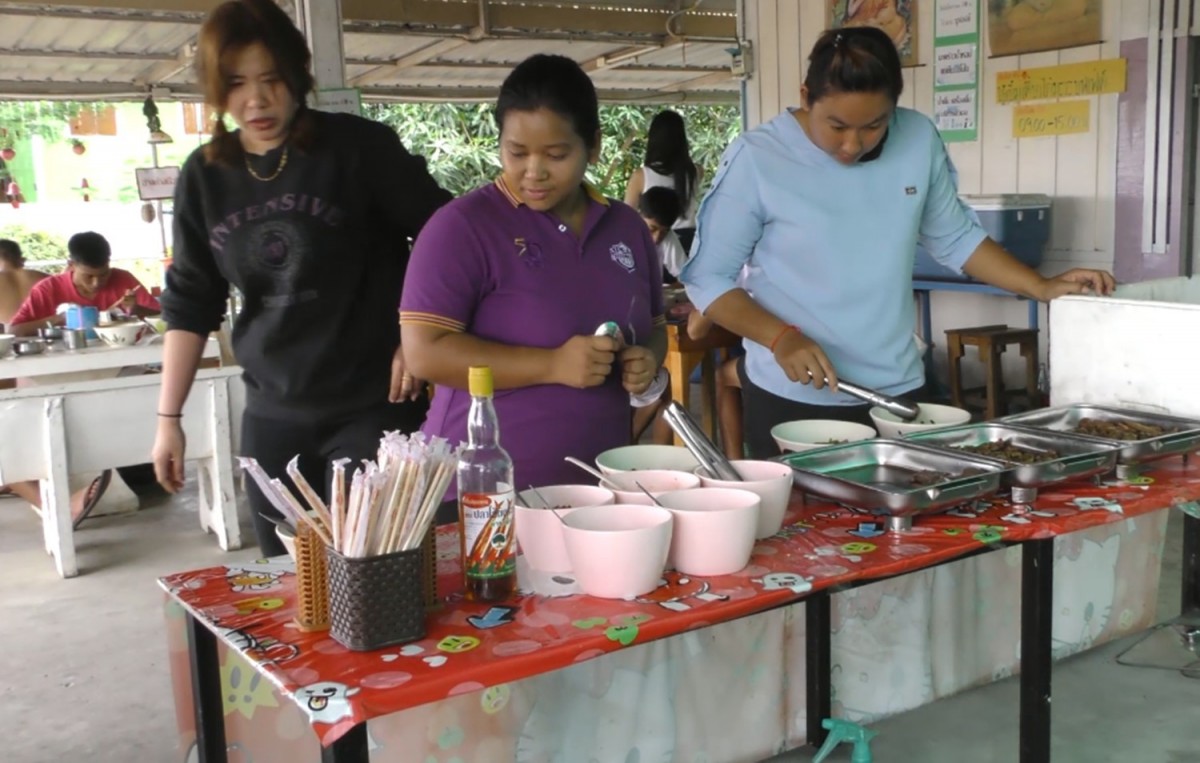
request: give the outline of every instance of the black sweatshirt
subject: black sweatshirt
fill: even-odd
[[[174,207],[174,252],[161,303],[168,328],[205,335],[217,329],[225,313],[230,283],[242,292],[245,304],[232,329],[233,350],[244,371],[249,410],[260,416],[315,422],[334,419],[387,400],[392,355],[399,343],[398,305],[409,252],[408,244],[436,209],[452,198],[428,174],[424,160],[407,152],[392,128],[359,117],[314,111],[316,143],[307,153],[284,145],[261,157],[247,154],[259,181],[240,158],[233,166],[206,162],[199,148],[187,160],[178,179]],[[277,176],[271,177],[286,156],[286,163]]]

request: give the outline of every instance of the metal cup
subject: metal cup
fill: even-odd
[[[87,345],[86,331],[83,329],[63,329],[63,339],[68,350],[86,349]]]

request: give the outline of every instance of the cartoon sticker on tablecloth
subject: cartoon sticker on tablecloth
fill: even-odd
[[[258,564],[246,564],[238,566],[226,566],[226,580],[234,593],[260,593],[266,591],[276,590],[282,587],[281,580],[286,571],[275,565]]]
[[[577,620],[572,623],[575,627],[585,630],[610,624],[605,630],[605,637],[626,647],[636,640],[639,632],[639,624],[653,619],[650,615],[639,613],[609,620],[603,617],[595,617]]]
[[[840,558],[853,563],[858,563],[862,561],[861,553],[855,553],[854,549],[868,548],[869,551],[875,551],[876,545],[868,543],[849,543],[841,546],[820,546],[815,548],[811,554],[804,554],[807,559],[815,561],[826,561],[833,558]],[[851,551],[846,551],[849,546]]]
[[[251,654],[261,662],[280,664],[287,662],[299,656],[301,650],[293,644],[283,642],[269,636],[260,639],[246,630],[225,627],[215,624],[215,630],[218,636],[222,638],[239,651]]]
[[[686,611],[706,603],[728,600],[728,596],[711,592],[710,582],[681,574],[675,571],[668,571],[660,581],[659,585],[655,590],[634,599],[639,604],[655,604],[672,611]]]
[[[807,534],[809,530],[813,529],[813,525],[800,521],[792,524],[781,527],[779,531],[770,537],[773,538],[786,540],[798,535]]]
[[[221,690],[224,716],[237,712],[247,719],[252,720],[257,709],[261,707],[278,707],[271,683],[260,673],[255,670],[238,652],[227,651],[225,660],[220,669]]]
[[[1102,497],[1082,497],[1084,498],[1074,498],[1073,503],[1079,510],[1084,511],[1104,510],[1116,514],[1123,514],[1123,508],[1121,504]]]
[[[479,629],[486,630],[493,629],[503,625],[512,623],[518,608],[509,606],[492,606],[483,616],[475,615],[469,616],[465,619],[469,624]]]
[[[349,699],[361,690],[356,687],[350,687],[345,684],[337,682],[326,681],[308,685],[297,690],[294,695],[311,722],[323,723],[332,725],[345,718],[353,718],[353,712]]]
[[[797,594],[807,592],[812,589],[812,580],[797,573],[791,572],[773,572],[751,581],[762,585],[764,591],[782,590],[787,589]]]
[[[1002,521],[1022,525],[1030,524],[1033,518],[1053,518],[1058,516],[1053,512],[1038,510],[1029,505],[1013,505],[1011,512],[1001,517]]]
[[[398,653],[390,653],[381,655],[381,659],[386,663],[392,662],[401,657],[413,657],[424,653],[424,648],[417,643],[409,643],[402,646]]]
[[[1003,540],[1004,534],[1009,528],[1001,525],[978,525],[972,527],[973,533],[973,538],[980,543],[987,544],[999,543]]]
[[[451,635],[445,637],[439,641],[436,647],[439,651],[454,654],[465,652],[477,648],[481,643],[480,639],[473,636],[461,635]]]

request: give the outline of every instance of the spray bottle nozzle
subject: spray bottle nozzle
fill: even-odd
[[[827,718],[822,720],[822,726],[831,732],[812,761],[818,763],[830,754],[842,741],[854,744],[850,763],[871,763],[872,759],[869,744],[871,739],[875,737],[878,732],[872,731],[852,722],[840,719]]]

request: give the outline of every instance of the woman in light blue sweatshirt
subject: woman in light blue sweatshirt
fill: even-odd
[[[889,37],[874,27],[825,31],[811,52],[799,109],[788,111],[739,137],[728,149],[701,209],[694,253],[680,276],[692,301],[709,318],[747,339],[742,373],[746,444],[754,458],[778,454],[769,429],[783,420],[829,418],[870,423],[866,405],[834,389],[839,376],[888,393],[922,398],[925,382],[921,358],[913,336],[912,267],[918,242],[943,264],[979,280],[1042,301],[1085,291],[1108,293],[1115,285],[1109,273],[1078,268],[1048,279],[1018,261],[988,237],[958,198],[953,168],[935,125],[921,113],[896,106],[904,83],[899,58]],[[747,270],[744,289],[737,282],[744,265]]]

